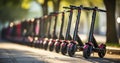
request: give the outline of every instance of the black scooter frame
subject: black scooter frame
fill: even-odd
[[[97,42],[94,37],[93,32],[94,34],[94,27],[96,15],[97,10],[98,11],[103,12],[107,12],[104,10],[99,9],[96,7],[94,8],[84,7],[85,10],[93,10],[93,12],[91,24],[89,35],[88,42],[84,45],[83,50],[83,57],[85,58],[89,58],[89,56],[90,56],[92,52],[98,52],[99,57],[103,58],[105,56],[106,50],[106,45],[105,44],[101,44],[98,46]]]
[[[81,48],[79,49],[82,49],[83,45],[82,41],[79,36],[78,33],[78,28],[80,20],[81,10],[83,7],[82,5],[78,6],[80,7],[74,6],[76,11],[77,9],[78,11],[78,15],[77,16],[76,23],[73,36],[73,40],[69,41],[71,42],[69,43],[67,49],[68,47],[68,55],[72,57],[75,53],[77,49]],[[77,42],[79,47],[79,48],[77,48]]]

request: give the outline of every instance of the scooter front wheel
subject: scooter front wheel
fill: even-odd
[[[48,42],[47,41],[43,43],[43,47],[46,51],[48,47]]]
[[[55,48],[55,52],[58,53],[60,52],[60,43],[58,42],[56,42],[54,46]]]
[[[83,48],[83,57],[87,59],[89,58],[91,54],[92,46],[88,45],[85,45]]]
[[[40,42],[39,47],[42,48],[43,48],[43,43],[41,39]]]
[[[98,55],[101,59],[102,58],[105,56],[106,52],[106,47],[104,45],[102,49],[101,47],[98,53]]]
[[[61,46],[61,53],[64,55],[66,55],[67,51],[67,43],[62,43]]]
[[[49,44],[49,51],[53,51],[54,49],[54,44],[55,43],[51,42]]]
[[[71,57],[73,57],[76,51],[76,44],[70,43],[68,46],[68,55]]]

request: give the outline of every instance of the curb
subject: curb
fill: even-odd
[[[109,54],[113,54],[120,55],[120,48],[111,47],[107,47],[107,52],[105,53]]]

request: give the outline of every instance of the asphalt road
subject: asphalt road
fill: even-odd
[[[82,52],[77,52],[75,55],[75,57],[70,57],[67,55],[65,55],[65,56],[60,53],[59,54],[54,52],[53,50],[53,52],[42,50],[44,49],[33,48],[35,47],[30,47],[18,44],[6,42],[2,41],[1,43],[0,41],[0,63],[120,63],[120,56],[118,55],[113,55],[105,54],[107,55],[103,58],[99,58],[97,54],[97,53],[92,54],[91,56],[92,57],[88,59],[84,59],[82,56]]]

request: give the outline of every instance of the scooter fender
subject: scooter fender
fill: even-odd
[[[72,48],[73,44],[71,43],[67,46],[70,48]]]
[[[68,44],[68,46],[69,50],[73,50],[72,49],[73,44],[72,43]]]
[[[49,45],[53,42],[51,41],[49,41],[48,44]]]
[[[101,44],[100,43],[99,48],[103,48],[107,46],[105,44]]]
[[[86,43],[83,48],[84,49],[88,48],[88,45]]]
[[[57,42],[55,42],[55,46],[58,46],[60,44],[57,40]]]
[[[36,42],[36,43],[40,43],[38,39]]]
[[[68,46],[68,47],[71,51],[73,48],[73,51],[76,51],[76,44],[70,43]]]
[[[62,47],[66,46],[66,43],[62,43],[61,45]]]
[[[44,44],[48,43],[47,42],[46,39],[43,43]]]
[[[77,41],[75,41],[71,40],[70,43],[77,44]]]
[[[44,41],[40,40],[39,43],[42,44],[42,42]]]
[[[30,42],[33,42],[33,38],[29,36],[28,39]]]

